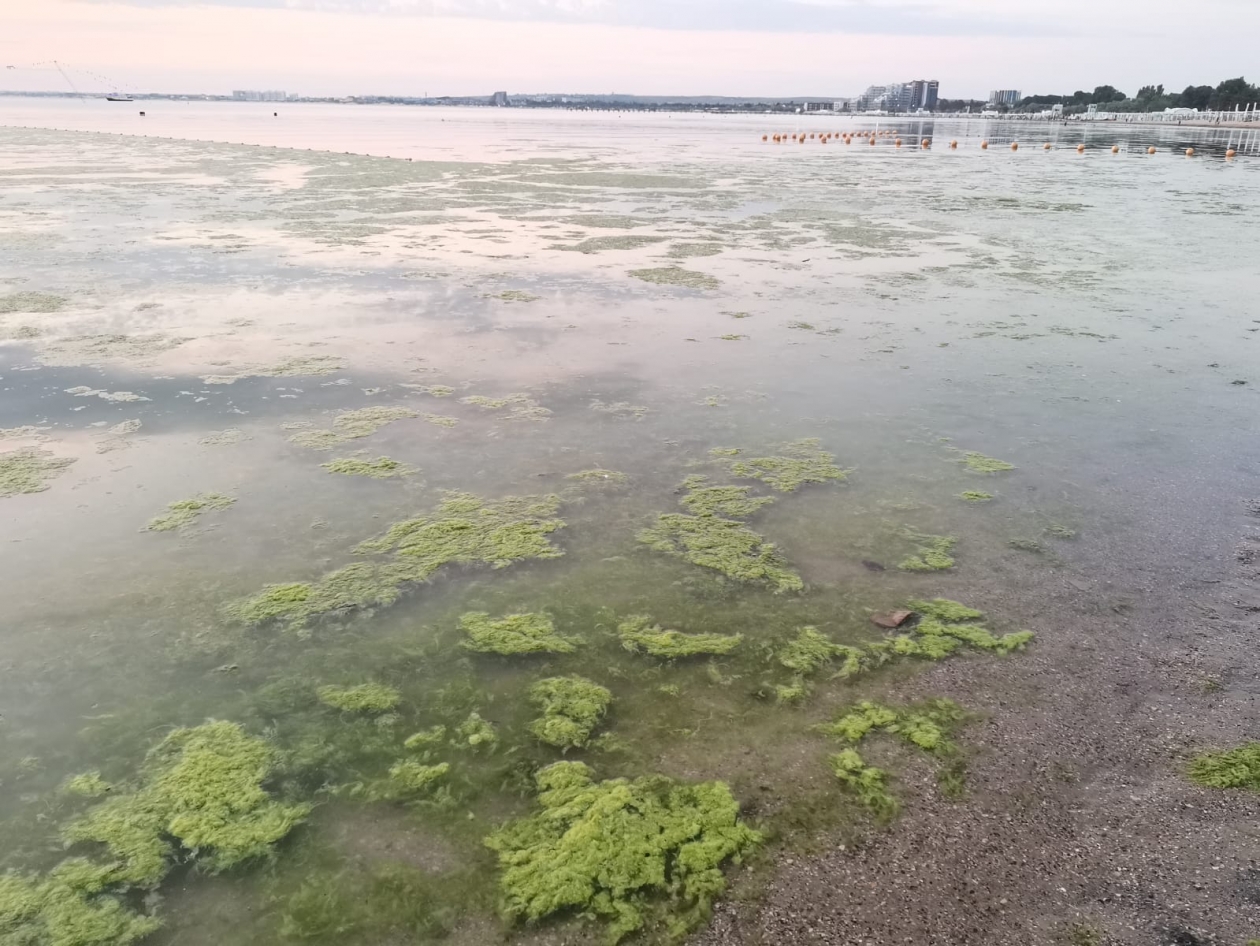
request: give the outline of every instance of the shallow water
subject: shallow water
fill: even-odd
[[[1054,618],[1020,606],[1020,585],[1063,580],[1107,604],[1194,569],[1216,549],[1238,498],[1255,492],[1259,314],[1253,308],[1260,168],[1248,154],[1226,161],[1227,130],[908,125],[906,141],[933,136],[933,148],[762,144],[762,133],[797,129],[756,117],[282,106],[280,118],[235,105],[0,101],[0,455],[31,448],[74,463],[48,476],[46,491],[0,496],[4,557],[0,574],[2,867],[39,871],[58,861],[58,828],[84,806],[57,793],[64,778],[91,768],[124,783],[171,727],[229,718],[295,756],[312,740],[337,749],[273,789],[320,805],[268,862],[210,878],[178,866],[161,887],[159,942],[272,943],[293,919],[304,884],[390,896],[381,870],[402,863],[408,895],[433,904],[426,916],[307,930],[315,942],[483,941],[496,930],[493,857],[479,843],[503,819],[530,811],[529,772],[562,756],[531,738],[525,688],[538,677],[578,672],[612,689],[611,746],[571,752],[603,777],[655,773],[728,782],[751,816],[792,844],[797,824],[860,818],[830,781],[826,744],[808,730],[860,691],[823,673],[804,707],[778,707],[765,693],[790,680],[773,653],[806,624],[849,644],[875,639],[868,612],[939,594],[991,611],[994,628],[1054,633]],[[330,616],[296,633],[234,624],[222,609],[271,583],[310,581],[356,560],[356,545],[436,506],[446,489],[484,496],[562,494],[556,558],[504,567],[446,566],[390,606]],[[635,535],[677,505],[687,475],[735,483],[715,447],[774,457],[786,442],[817,437],[849,477],[783,494],[740,480],[778,501],[748,520],[804,579],[804,592],[779,594],[644,548]],[[500,729],[495,753],[443,750],[454,771],[447,805],[366,803],[328,789],[382,777],[410,733],[437,722],[453,726],[475,709]],[[505,660],[461,649],[460,614],[544,611],[587,644],[572,655]],[[745,635],[731,658],[663,663],[623,650],[614,628],[635,613],[685,631]],[[391,726],[343,718],[316,703],[315,686],[374,679],[397,686],[404,702]],[[330,429],[339,411],[401,406],[417,413],[323,451],[292,442],[305,429]],[[143,531],[169,504],[210,492],[236,499],[179,532]],[[896,567],[917,547],[907,533],[958,537],[954,569],[920,574]],[[419,472],[383,480],[331,475],[321,462],[390,456]],[[519,392],[548,412],[524,418],[461,400]],[[577,489],[568,475],[595,468],[626,473],[626,485]],[[1002,458],[1016,469],[980,476],[959,462],[964,450]],[[800,123],[807,132],[855,127],[830,116]],[[864,675],[863,697],[906,665]],[[984,505],[958,499],[966,489],[993,493]]]

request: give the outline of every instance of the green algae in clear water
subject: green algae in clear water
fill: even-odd
[[[868,809],[877,820],[890,821],[900,810],[899,803],[889,790],[887,772],[874,766],[868,766],[856,749],[848,748],[830,756],[828,762],[837,781]]]
[[[743,334],[729,333],[718,336],[719,340],[733,341],[746,340],[750,337]]]
[[[381,683],[366,683],[353,686],[326,685],[318,688],[316,694],[320,702],[345,712],[375,714],[388,712],[396,707],[401,700],[401,694],[397,689]]]
[[[1198,784],[1207,787],[1225,789],[1241,788],[1260,793],[1260,742],[1253,742],[1226,751],[1204,754],[1197,757],[1190,763],[1188,770],[1189,777]]]
[[[778,684],[773,687],[773,691],[776,703],[783,704],[794,704],[803,702],[811,695],[812,688],[808,680],[802,676],[793,677],[792,682],[785,684]]]
[[[565,479],[573,481],[581,485],[610,486],[624,486],[630,478],[624,473],[600,468],[594,468],[567,475]]]
[[[988,474],[1004,472],[1016,469],[1013,464],[972,451],[963,453],[961,461],[969,471],[984,474]]]
[[[710,242],[700,242],[692,243],[680,242],[672,245],[668,250],[666,256],[676,259],[699,258],[720,255],[726,248],[726,244]]]
[[[968,490],[960,493],[958,497],[969,503],[985,503],[992,500],[994,496],[988,492],[976,490]]]
[[[726,448],[717,447],[709,449],[709,456],[715,459],[732,458],[739,455],[742,451],[738,448]]]
[[[10,497],[21,494],[32,494],[50,489],[50,480],[61,474],[75,462],[75,458],[58,458],[48,451],[32,448],[27,448],[0,454],[0,498]]]
[[[144,530],[156,532],[182,530],[197,521],[202,514],[208,511],[227,509],[235,503],[237,499],[214,493],[206,493],[184,500],[169,504],[166,513],[151,520]]]
[[[359,544],[359,554],[391,554],[389,561],[354,562],[315,581],[268,585],[257,595],[226,606],[227,617],[249,626],[262,626],[276,621],[284,624],[291,630],[303,634],[313,618],[331,613],[393,604],[406,584],[423,581],[447,564],[483,564],[502,569],[522,560],[556,558],[563,554],[547,537],[566,526],[563,520],[554,517],[562,501],[557,496],[509,497],[491,502],[465,493],[447,493],[432,515],[398,522],[380,537]]]
[[[502,301],[520,303],[530,303],[539,300],[541,297],[526,291],[520,290],[507,290],[495,294],[493,297]]]
[[[679,933],[707,921],[713,902],[727,887],[721,865],[738,860],[761,843],[762,836],[739,820],[739,807],[724,782],[682,783],[659,776],[594,782],[590,768],[579,762],[559,762],[536,774],[540,812],[513,822],[487,838],[485,844],[499,855],[504,912],[511,919],[535,922],[556,914],[576,913],[603,921],[608,942],[617,943],[661,917]]]
[[[457,426],[459,422],[457,418],[429,413],[422,414],[422,419],[431,424],[449,429]]]
[[[612,701],[612,694],[608,689],[580,676],[546,678],[532,685],[528,693],[529,700],[543,715],[530,724],[530,732],[543,743],[565,750],[586,746],[593,731],[605,715]]]
[[[661,514],[654,525],[637,533],[638,541],[654,550],[677,556],[699,566],[713,569],[735,580],[773,585],[776,592],[799,591],[804,587],[800,576],[789,568],[775,546],[737,520],[724,518],[717,514],[748,515],[767,503],[767,498],[749,498],[744,487],[708,487],[703,476],[691,476],[683,484],[687,491],[680,503],[697,515]]]
[[[266,741],[249,735],[236,723],[213,721],[191,728],[176,729],[146,757],[140,787],[96,805],[62,831],[67,843],[95,843],[105,846],[113,861],[104,882],[146,888],[156,887],[171,867],[174,858],[195,860],[200,869],[216,874],[245,862],[270,856],[274,845],[310,814],[310,805],[278,803],[263,787],[277,765],[275,752]]]
[[[335,416],[331,430],[306,430],[298,432],[289,438],[290,442],[315,449],[329,449],[352,440],[366,438],[390,423],[419,416],[418,412],[409,408],[380,405],[342,412]]]
[[[1007,544],[1010,548],[1020,551],[1042,556],[1052,556],[1051,550],[1042,543],[1036,540],[1018,537],[1009,540]]]
[[[457,745],[466,748],[476,749],[483,748],[492,748],[497,742],[498,738],[496,729],[492,723],[482,718],[478,712],[474,711],[461,723],[454,729]]]
[[[814,673],[837,658],[842,658],[839,676],[846,678],[860,673],[863,668],[863,653],[861,649],[836,643],[812,626],[806,626],[799,629],[796,637],[778,649],[774,656],[782,666],[802,676]]]
[[[383,455],[373,460],[354,458],[338,458],[320,465],[331,473],[354,476],[360,476],[381,479],[400,477],[415,474],[416,470],[408,465]]]
[[[629,271],[628,275],[643,281],[657,285],[671,286],[696,290],[714,290],[720,288],[721,281],[710,275],[690,270],[677,266],[668,267],[650,268]]]
[[[61,791],[66,794],[76,795],[89,798],[98,798],[114,790],[113,785],[101,777],[99,771],[90,771],[67,779],[61,786]]]
[[[632,616],[619,623],[618,632],[623,648],[632,653],[641,653],[667,660],[704,655],[711,656],[720,656],[729,654],[739,646],[743,639],[742,635],[700,634],[688,634],[673,630],[664,630],[658,625],[654,625],[648,616]]]
[[[731,474],[738,478],[760,480],[779,492],[793,492],[806,484],[818,484],[846,479],[850,471],[839,468],[834,462],[834,454],[823,451],[817,438],[807,438],[783,445],[781,456],[752,458],[735,462],[731,467]]]
[[[442,398],[452,396],[455,392],[455,388],[445,385],[432,385],[422,386],[416,389],[435,397]]]
[[[628,402],[619,402],[607,403],[600,400],[590,402],[589,409],[597,412],[639,421],[651,411],[648,407],[641,405],[635,405]]]
[[[460,616],[460,626],[466,637],[461,646],[476,653],[490,653],[508,656],[531,654],[560,654],[571,653],[583,642],[580,638],[561,635],[556,631],[553,620],[548,614],[534,613],[512,614],[493,620],[488,613],[472,612]]]
[[[461,398],[460,403],[480,408],[489,411],[498,411],[507,409],[506,417],[510,420],[537,421],[547,420],[553,412],[542,406],[534,399],[523,393],[517,393],[498,398],[479,395],[473,395]]]
[[[775,502],[774,497],[749,497],[750,487],[728,486],[708,486],[706,477],[695,475],[687,478],[683,485],[688,491],[679,502],[688,512],[698,516],[724,516],[732,518],[745,518],[754,514],[762,508]]]
[[[413,734],[404,741],[404,748],[411,750],[422,750],[441,745],[446,740],[447,726],[439,724]]]
[[[0,295],[0,314],[23,313],[53,313],[61,310],[68,301],[65,297],[50,293],[31,291],[20,292]]]
[[[1062,539],[1075,539],[1077,536],[1077,531],[1069,527],[1058,524],[1051,524],[1044,529],[1044,533],[1049,536]]]
[[[384,800],[404,799],[427,794],[448,775],[451,767],[449,763],[426,764],[412,760],[403,760],[390,768],[388,778],[384,784],[377,786],[375,791],[368,794],[370,798]]]
[[[957,564],[952,554],[958,540],[953,537],[916,533],[908,531],[903,534],[905,538],[918,543],[917,554],[911,555],[899,563],[898,568],[905,571],[924,572],[947,570]]]
[[[985,616],[983,612],[949,599],[937,598],[932,600],[912,600],[906,603],[908,608],[922,615],[946,622],[960,622],[982,620]]]
[[[0,942],[13,946],[129,946],[157,931],[162,924],[156,918],[135,913],[114,897],[83,889],[51,874],[46,878],[28,877],[10,873],[0,875]]]

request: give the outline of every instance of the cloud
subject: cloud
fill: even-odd
[[[452,17],[504,21],[592,24],[686,31],[741,31],[771,33],[807,32],[931,36],[1054,36],[1074,35],[1062,16],[1014,19],[1005,7],[963,0],[720,0],[120,0],[130,6],[152,7],[218,7],[293,10],[387,16]]]

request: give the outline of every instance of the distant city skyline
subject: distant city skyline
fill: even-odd
[[[1168,0],[1147,0],[1137,18],[1130,0],[909,0],[195,0],[1,0],[0,66],[0,88],[59,91],[65,83],[50,62],[57,59],[88,91],[150,91],[226,94],[239,89],[300,89],[307,96],[493,94],[494,90],[692,95],[850,97],[895,74],[937,76],[947,98],[986,100],[995,87],[1056,94],[1108,82],[1131,93],[1151,82],[1178,88],[1205,80],[1202,58],[1185,55],[1184,6]],[[1229,25],[1212,33],[1213,72],[1237,76],[1254,60],[1254,37],[1260,30],[1260,5],[1250,0],[1199,0],[1195,20]]]

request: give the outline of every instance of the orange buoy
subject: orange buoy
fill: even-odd
[[[1228,159],[1233,159],[1236,155],[1236,149],[1231,148],[1226,151],[1225,156]]]
[[[921,147],[926,148],[930,147],[930,139],[924,137]]]
[[[1018,142],[1012,142],[1010,148],[1013,151],[1017,151],[1019,147]]]
[[[869,145],[874,146],[876,143],[876,139],[875,137],[871,137],[869,141]]]
[[[1150,146],[1147,151],[1148,155],[1153,155],[1157,153],[1157,149],[1153,146]]]
[[[1044,150],[1048,150],[1047,151],[1052,149],[1052,144],[1048,142],[1044,144]]]
[[[799,139],[799,143],[803,145],[807,143],[807,140],[803,134],[802,134],[800,138]]]
[[[988,140],[983,140],[980,146],[982,150],[987,150],[989,146]]]
[[[1083,153],[1085,150],[1085,146],[1083,143],[1077,145],[1076,151],[1079,153]]]
[[[958,146],[958,144],[957,140],[951,140],[950,144],[950,148],[955,150]]]
[[[1120,149],[1118,145],[1113,145],[1111,149],[1112,154],[1119,153]]]
[[[902,145],[902,141],[899,137],[895,141],[895,147],[900,148]]]
[[[809,137],[812,139],[816,138],[816,133],[810,133]]]
[[[764,143],[768,140],[768,136],[764,134],[763,134],[761,139]]]
[[[1187,157],[1193,156],[1195,153],[1195,149],[1191,147],[1186,149],[1185,153]]]

